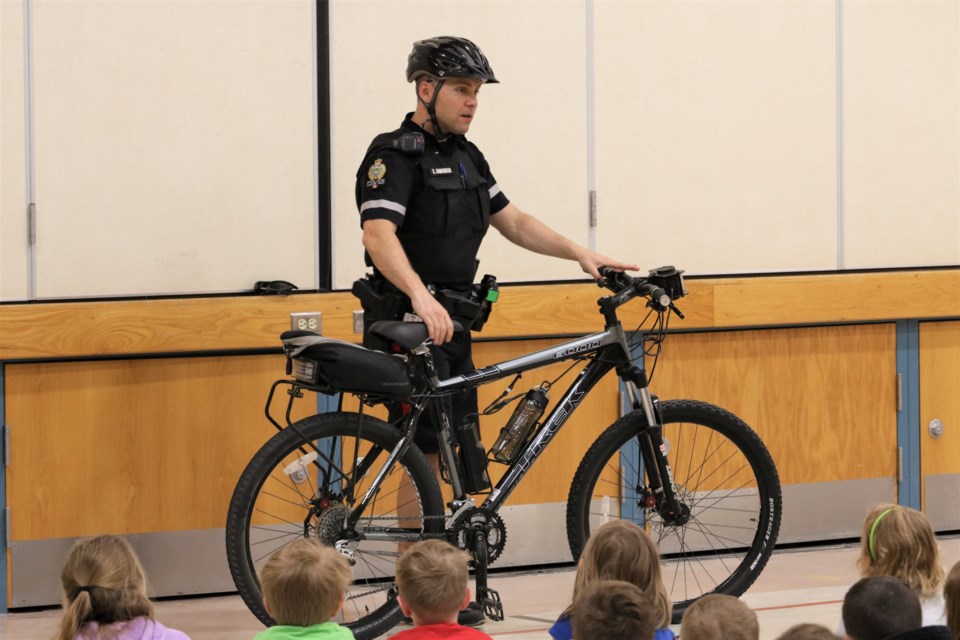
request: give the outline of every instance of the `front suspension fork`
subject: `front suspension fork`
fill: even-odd
[[[650,392],[645,372],[633,366],[631,370],[621,373],[630,403],[634,410],[642,411],[647,427],[637,438],[650,492],[656,504],[648,504],[644,500],[643,508],[655,506],[662,515],[668,518],[682,518],[683,507],[677,495],[667,453],[667,448],[663,439],[663,422],[659,399]]]

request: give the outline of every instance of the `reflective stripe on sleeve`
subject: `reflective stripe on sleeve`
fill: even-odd
[[[362,203],[360,210],[361,214],[369,209],[380,208],[391,210],[397,212],[402,215],[405,215],[406,207],[398,203],[387,200],[382,199],[378,200],[372,200]]]
[[[497,195],[501,193],[501,189],[498,184],[494,184],[489,190],[489,195],[491,199],[495,197]]]

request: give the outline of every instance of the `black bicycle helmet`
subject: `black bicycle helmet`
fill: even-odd
[[[476,78],[488,83],[498,83],[493,71],[481,50],[472,42],[464,38],[448,36],[442,36],[415,42],[408,58],[407,73],[407,80],[412,83],[416,77],[425,74],[441,79],[454,77]]]

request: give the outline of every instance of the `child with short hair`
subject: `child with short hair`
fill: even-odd
[[[336,549],[324,545],[314,538],[298,538],[275,552],[266,562],[259,573],[265,608],[277,624],[255,635],[256,640],[353,640],[353,633],[347,628],[330,620],[343,605],[347,588],[353,578],[349,563]]]
[[[824,625],[812,623],[800,623],[791,627],[778,637],[777,640],[840,640],[837,636]]]
[[[591,640],[597,638],[608,640],[653,640],[656,629],[656,610],[651,599],[634,584],[613,580],[600,580],[584,588],[571,609],[571,617],[574,640]]]
[[[124,539],[109,534],[78,540],[71,548],[61,573],[61,583],[63,594],[63,613],[55,640],[141,640],[190,640],[186,634],[163,626],[153,618],[154,610],[148,597],[144,571],[134,551]]]
[[[736,597],[722,594],[707,594],[691,604],[684,613],[681,624],[680,635],[681,640],[759,640],[759,623],[756,613]]]
[[[411,617],[415,628],[406,630],[392,636],[392,640],[425,640],[455,638],[465,640],[490,640],[489,636],[477,630],[457,623],[458,613],[470,603],[471,593],[468,583],[469,554],[441,540],[431,539],[414,543],[401,556],[396,566],[397,599],[403,615]]]
[[[922,615],[919,597],[905,582],[895,577],[881,576],[875,576],[860,579],[845,594],[842,607],[842,616],[846,637],[852,640],[881,640],[895,634],[916,629],[922,626]]]
[[[922,626],[945,624],[945,606],[942,591],[945,573],[941,565],[939,546],[930,521],[922,512],[906,507],[890,504],[880,504],[872,509],[865,519],[861,537],[861,552],[857,565],[862,577],[888,576],[898,578],[914,590],[919,596],[922,609]]]
[[[643,529],[632,522],[620,520],[613,520],[602,525],[589,537],[579,560],[576,574],[572,602],[576,601],[582,591],[591,584],[600,580],[621,580],[635,585],[653,602],[655,613],[655,640],[673,640],[675,634],[668,628],[671,621],[672,604],[662,580],[658,553],[655,545]],[[572,609],[571,603],[548,632],[556,640],[571,640],[573,632],[570,616]]]
[[[951,631],[956,640],[960,640],[960,561],[954,564],[947,577],[944,589],[944,593],[946,616],[946,625]]]

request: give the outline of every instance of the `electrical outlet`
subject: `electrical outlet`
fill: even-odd
[[[300,312],[290,314],[291,320],[291,328],[294,330],[303,330],[310,331],[320,334],[323,326],[321,322],[322,314],[319,312]]]

